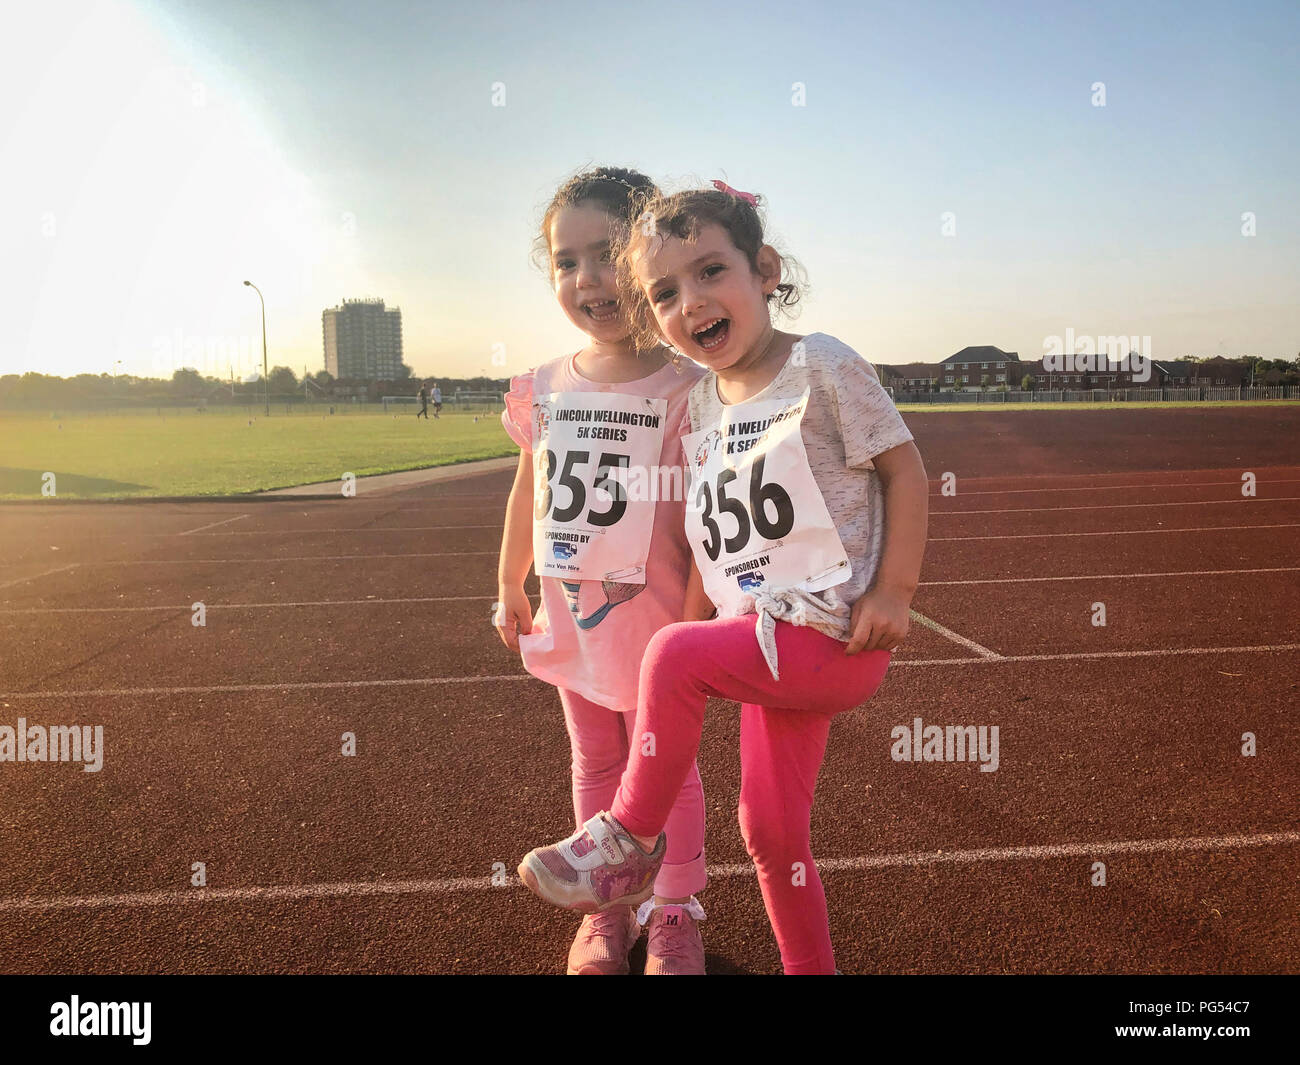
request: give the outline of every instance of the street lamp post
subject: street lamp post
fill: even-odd
[[[266,417],[269,417],[269,389],[267,363],[266,331],[264,298],[259,288],[250,281],[244,280],[244,285],[254,288],[258,295],[261,303],[262,315],[264,370],[263,374],[265,406]]]

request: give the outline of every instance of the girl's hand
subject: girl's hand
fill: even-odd
[[[518,635],[531,633],[533,611],[530,601],[522,585],[498,588],[499,600],[493,620],[493,624],[504,644],[513,651],[519,652]]]
[[[910,627],[910,597],[877,586],[854,603],[851,610],[851,637],[844,653],[852,655],[864,650],[893,650],[905,639]]]

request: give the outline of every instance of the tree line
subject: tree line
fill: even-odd
[[[268,372],[265,390],[262,380],[243,382],[204,376],[192,368],[178,369],[168,378],[86,373],[64,377],[33,372],[0,376],[0,408],[38,408],[54,405],[131,406],[241,403],[258,401],[266,391],[278,400],[297,395],[313,400],[357,397],[374,401],[385,395],[415,395],[423,382],[436,382],[448,398],[458,391],[508,391],[509,378],[457,378],[437,376],[418,378],[408,375],[399,380],[385,381],[336,380],[326,369],[299,378],[290,367],[276,366]]]

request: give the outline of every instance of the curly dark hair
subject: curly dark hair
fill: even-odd
[[[764,218],[759,206],[735,195],[712,188],[686,190],[669,195],[657,194],[644,201],[626,237],[618,242],[616,258],[619,298],[632,325],[632,335],[639,346],[663,341],[650,304],[634,275],[633,263],[653,237],[675,237],[693,244],[703,227],[715,223],[727,232],[734,246],[746,256],[752,270],[757,273],[758,253],[764,245]],[[806,292],[807,282],[802,266],[792,257],[779,252],[782,282],[766,298],[771,313],[793,316],[792,310]]]
[[[580,172],[561,185],[544,211],[532,251],[533,264],[550,276],[550,227],[555,214],[563,208],[589,203],[601,207],[615,222],[628,224],[659,191],[652,179],[633,169],[611,166],[601,166]]]

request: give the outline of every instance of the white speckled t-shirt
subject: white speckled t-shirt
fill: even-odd
[[[850,639],[850,608],[874,583],[883,547],[884,505],[882,486],[872,458],[914,439],[870,364],[853,349],[825,333],[804,336],[769,386],[746,402],[779,400],[798,401],[806,388],[810,394],[800,429],[810,468],[852,566],[849,581],[817,593],[798,589],[763,589],[743,613],[755,612],[792,623],[811,626],[846,643]],[[727,405],[718,396],[716,375],[709,373],[688,394],[692,431],[717,426]],[[764,649],[776,674],[774,644]],[[760,617],[759,640],[764,642]]]

